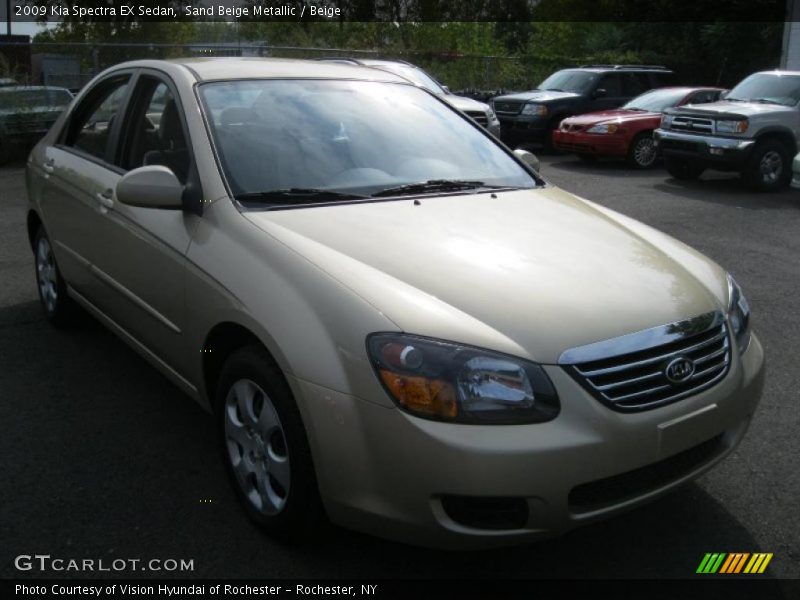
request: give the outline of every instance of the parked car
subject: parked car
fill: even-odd
[[[68,323],[74,301],[106,325],[215,416],[223,461],[242,505],[252,519],[276,535],[295,536],[311,532],[324,516],[339,524],[406,542],[463,548],[550,536],[642,504],[696,477],[732,451],[743,437],[762,392],[764,350],[750,327],[750,309],[739,286],[721,266],[661,232],[545,183],[529,165],[531,154],[516,154],[429,93],[388,72],[331,63],[270,59],[189,59],[122,63],[98,75],[28,157],[28,226],[42,311],[55,326]],[[163,106],[161,117],[152,119],[154,104]]]
[[[621,106],[633,98],[651,89],[667,86],[673,73],[664,67],[628,65],[586,65],[579,68],[566,69],[558,71],[547,78],[534,90],[495,97],[492,102],[492,107],[500,120],[502,138],[511,144],[524,143],[539,143],[550,144],[553,132],[561,121],[569,116],[612,109]]]
[[[41,86],[9,86],[0,88],[0,164],[4,164],[16,154],[22,157],[33,144],[50,129],[58,116],[72,100],[72,94],[64,88]]]
[[[766,71],[750,75],[730,91],[722,101],[697,107],[686,106],[666,110],[655,136],[663,154],[667,171],[676,179],[696,179],[707,169],[739,172],[750,187],[758,191],[774,191],[787,187],[791,179],[791,160],[798,150],[798,137],[800,130],[800,72],[782,71]]]
[[[443,85],[421,68],[405,61],[393,60],[337,58],[320,59],[327,61],[345,62],[380,69],[398,75],[423,88],[435,94],[459,110],[466,114],[494,135],[499,136],[500,132],[500,123],[491,107],[487,104],[467,97],[453,94],[448,87]]]
[[[19,85],[17,81],[15,79],[8,77],[0,77],[0,88],[5,87],[15,86]]]
[[[796,189],[800,189],[800,153],[794,156],[792,167],[793,175],[791,183],[791,186]]]
[[[575,153],[584,160],[591,160],[601,156],[625,158],[632,167],[647,168],[654,166],[658,157],[652,133],[660,124],[662,111],[669,107],[693,104],[702,104],[717,101],[724,90],[710,87],[669,87],[646,92],[617,109],[589,113],[564,119],[553,133],[553,146],[558,150]]]

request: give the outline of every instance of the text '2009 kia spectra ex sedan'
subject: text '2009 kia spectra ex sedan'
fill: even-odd
[[[302,537],[322,519],[413,543],[459,548],[548,537],[637,505],[692,479],[729,453],[742,438],[761,395],[763,351],[749,324],[750,309],[737,283],[714,262],[654,229],[547,184],[537,175],[532,156],[510,150],[439,98],[387,72],[331,63],[262,59],[189,59],[123,63],[95,77],[33,151],[28,162],[29,230],[42,306],[53,324],[66,323],[76,302],[119,335],[187,393],[211,411],[218,423],[221,452],[237,494],[249,515],[273,534]]]

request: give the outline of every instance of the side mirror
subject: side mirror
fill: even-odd
[[[719,98],[720,100],[725,99],[728,95],[730,91],[731,90],[725,90],[720,93]]]
[[[116,189],[117,200],[126,205],[149,208],[176,209],[182,208],[182,200],[184,188],[172,170],[165,166],[156,165],[142,167],[132,170],[123,176],[117,184]]]
[[[532,169],[538,173],[540,169],[540,162],[538,158],[532,153],[526,150],[518,148],[513,151],[516,156],[523,162]]]
[[[595,98],[602,98],[607,96],[607,90],[603,88],[598,88],[593,94],[594,99]]]

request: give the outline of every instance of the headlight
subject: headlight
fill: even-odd
[[[547,106],[540,104],[528,103],[524,105],[522,110],[522,114],[525,115],[548,116],[548,110]]]
[[[671,126],[673,119],[673,115],[662,114],[661,120],[661,124],[660,124],[662,128],[668,128]]]
[[[748,120],[718,120],[716,123],[716,131],[726,133],[744,133],[748,128],[749,124]]]
[[[750,318],[750,307],[741,289],[731,275],[728,275],[729,303],[728,301],[728,318],[735,337],[740,353],[743,353],[747,348],[749,344],[751,335],[749,324]]]
[[[608,123],[604,124],[600,124],[590,127],[587,131],[587,133],[604,134],[612,134],[618,131],[619,127],[617,123]]]
[[[402,334],[381,333],[368,336],[367,345],[371,361],[384,387],[399,407],[417,416],[430,419],[466,423],[503,424],[536,423],[553,419],[560,412],[556,393],[549,379],[541,367],[529,361],[458,344]]]
[[[498,121],[498,119],[494,111],[490,108],[490,109],[486,111],[486,115],[488,122],[493,123],[499,122]]]

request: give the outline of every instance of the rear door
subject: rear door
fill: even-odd
[[[174,372],[182,377],[186,372],[188,357],[184,351],[185,305],[184,285],[185,271],[185,254],[190,242],[190,233],[198,218],[184,211],[137,207],[121,204],[115,197],[108,204],[93,235],[93,252],[91,257],[96,277],[94,296],[100,308],[127,332],[154,354]],[[173,170],[184,185],[194,162],[177,89],[167,76],[158,71],[142,69],[137,78],[125,118],[125,125],[119,135],[115,155],[116,166],[123,172],[147,165],[163,165]]]
[[[123,109],[129,95],[132,72],[119,72],[96,83],[75,108],[54,145],[46,148],[43,168],[46,174],[41,196],[41,208],[45,225],[52,242],[59,267],[67,282],[82,294],[91,294],[91,282],[90,265],[94,238],[108,194],[115,186],[123,171],[114,165],[112,151],[122,121],[118,116]]]

